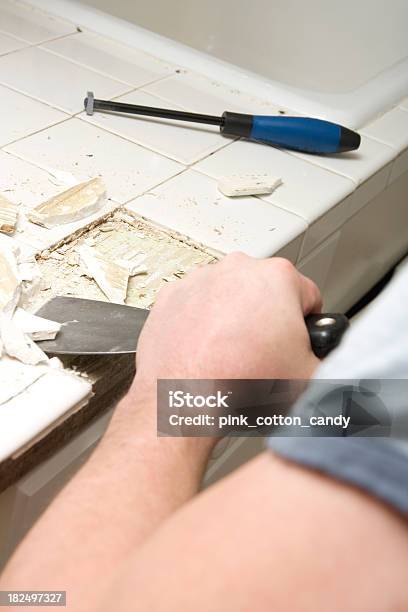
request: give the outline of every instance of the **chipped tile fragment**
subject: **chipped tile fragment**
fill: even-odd
[[[9,235],[14,233],[16,229],[18,214],[18,206],[0,194],[0,231]]]
[[[8,356],[13,357],[28,365],[36,365],[40,363],[47,362],[48,358],[42,350],[15,324],[11,318],[2,313],[0,316],[0,334],[4,349]]]
[[[34,223],[50,229],[61,224],[69,223],[80,220],[94,213],[102,207],[102,201],[107,189],[100,178],[95,178],[79,184],[36,206],[29,214],[29,220]]]
[[[61,324],[57,322],[45,319],[28,312],[21,308],[17,308],[12,319],[14,324],[34,341],[54,340],[61,328]]]
[[[126,299],[129,277],[130,275],[129,270],[122,265],[103,257],[97,250],[84,244],[78,249],[81,263],[84,267],[87,275],[94,279],[97,284],[110,301],[119,304],[124,304]]]
[[[0,251],[0,312],[7,314],[12,315],[20,297],[21,291],[21,283],[18,271],[16,258],[11,250],[5,248]]]
[[[254,195],[267,194],[272,193],[282,182],[281,178],[273,176],[269,174],[237,174],[221,177],[218,181],[218,188],[220,192],[229,197],[234,197]]]

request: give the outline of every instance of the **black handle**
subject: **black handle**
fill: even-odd
[[[341,314],[323,313],[325,314],[313,314],[306,317],[305,321],[308,330],[313,351],[318,358],[323,358],[335,348],[338,346],[344,333],[348,328],[350,324],[348,319],[345,315]]]

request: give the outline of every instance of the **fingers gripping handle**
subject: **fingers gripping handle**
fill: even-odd
[[[313,314],[306,317],[305,321],[309,334],[313,352],[319,359],[323,358],[335,348],[338,346],[344,333],[349,328],[349,321],[345,315],[339,314],[326,313],[324,314]]]

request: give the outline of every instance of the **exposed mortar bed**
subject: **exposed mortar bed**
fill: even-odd
[[[127,295],[126,304],[142,308],[150,308],[154,302],[158,291],[166,283],[175,281],[183,276],[190,270],[198,266],[213,262],[217,259],[198,247],[183,242],[143,221],[132,217],[119,209],[112,216],[78,236],[50,251],[44,251],[37,257],[42,277],[40,290],[31,302],[30,310],[36,310],[45,302],[58,295],[70,296],[109,301],[93,279],[89,278],[79,260],[78,249],[81,245],[86,244],[96,248],[112,261],[123,258],[124,253],[132,251],[142,254],[142,262],[148,272],[130,278]]]

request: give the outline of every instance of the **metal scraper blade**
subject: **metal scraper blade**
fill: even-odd
[[[60,296],[52,299],[40,308],[36,314],[41,317],[61,323],[62,327],[54,340],[46,340],[38,343],[44,352],[54,354],[97,355],[135,353],[138,338],[150,311],[129,306],[87,299]]]

